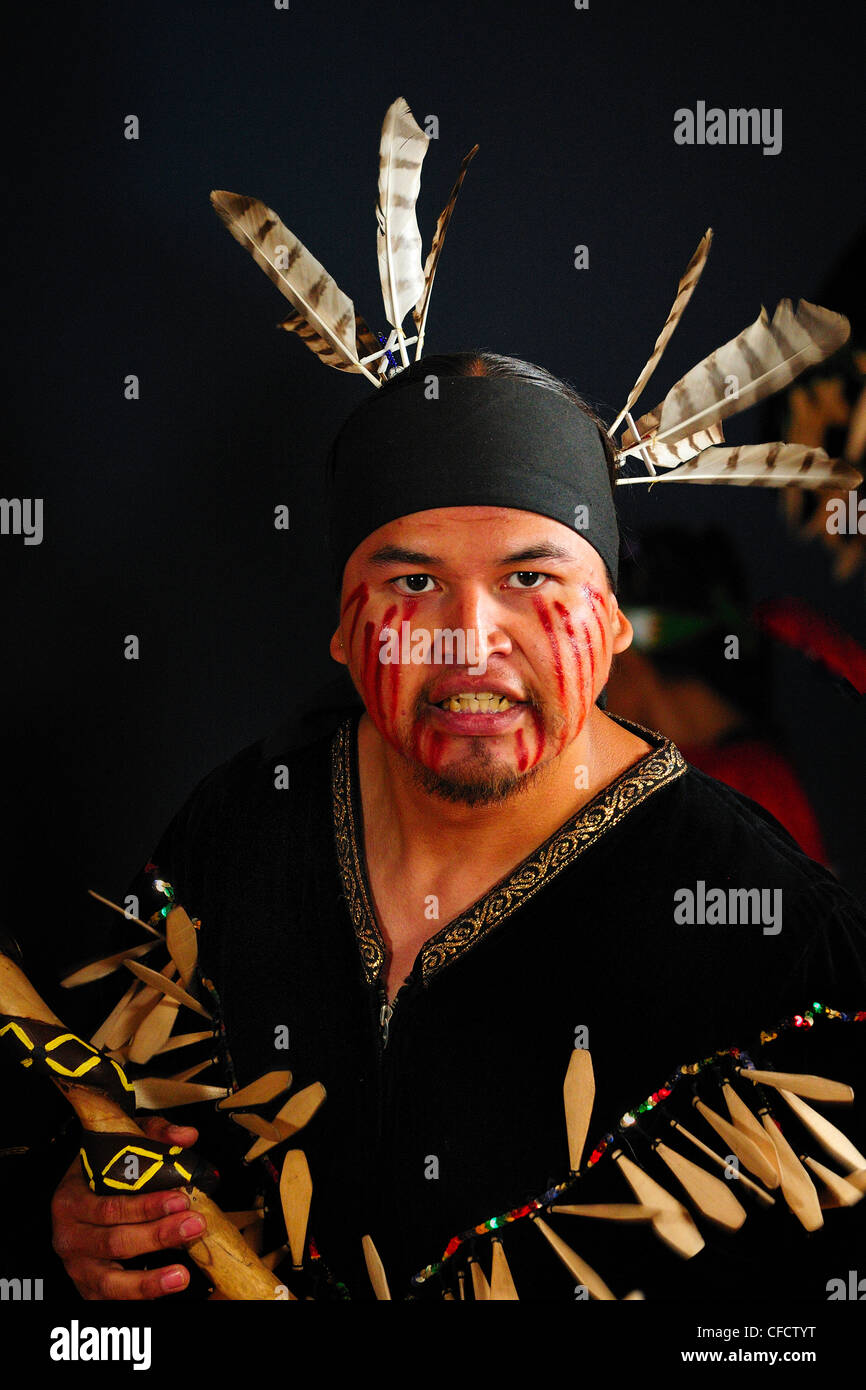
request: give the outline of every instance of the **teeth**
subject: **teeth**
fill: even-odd
[[[503,696],[488,692],[468,692],[450,697],[439,703],[441,708],[455,712],[478,712],[493,713],[502,711],[512,708],[514,703]]]

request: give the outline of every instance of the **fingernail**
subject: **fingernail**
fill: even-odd
[[[161,1277],[160,1284],[161,1288],[165,1291],[171,1291],[185,1286],[185,1274],[179,1270],[174,1270]]]
[[[185,1196],[181,1194],[176,1194],[165,1199],[163,1203],[163,1213],[167,1215],[176,1213],[189,1209],[189,1199]]]
[[[194,1214],[179,1227],[179,1233],[182,1238],[190,1238],[201,1234],[205,1228],[205,1220],[200,1216]]]

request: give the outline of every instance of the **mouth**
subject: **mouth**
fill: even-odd
[[[479,735],[505,733],[519,723],[527,706],[525,701],[514,701],[493,692],[462,693],[450,696],[436,704],[429,703],[427,707],[433,726],[455,734],[474,734]]]

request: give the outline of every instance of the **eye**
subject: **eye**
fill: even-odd
[[[527,580],[534,581],[547,579],[551,576],[541,572],[525,571],[517,571],[507,577],[508,580],[516,578],[522,581]],[[508,587],[512,587],[520,589],[536,588],[541,586],[533,581],[526,584],[522,583],[515,585],[508,584]]]
[[[398,586],[398,592],[405,594],[416,594],[432,591],[424,587],[428,581],[432,580],[432,576],[422,573],[402,576],[396,578],[390,582]],[[409,588],[399,588],[403,583]],[[420,586],[415,587],[416,583]]]

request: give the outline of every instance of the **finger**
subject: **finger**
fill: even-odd
[[[189,1272],[181,1265],[167,1265],[156,1270],[130,1271],[113,1262],[80,1258],[67,1263],[67,1271],[87,1301],[108,1300],[154,1300],[186,1288],[189,1283]]]
[[[76,1175],[69,1174],[55,1192],[51,1207],[55,1231],[70,1225],[85,1224],[96,1226],[128,1225],[152,1222],[168,1215],[189,1211],[190,1197],[182,1188],[132,1195],[111,1194],[99,1195],[93,1193],[80,1172]]]
[[[198,1140],[199,1132],[195,1127],[190,1126],[178,1125],[162,1117],[151,1116],[146,1119],[140,1119],[136,1121],[144,1131],[147,1137],[183,1147],[190,1147]]]
[[[55,1230],[54,1250],[66,1262],[70,1257],[79,1256],[103,1260],[122,1260],[153,1252],[182,1248],[185,1244],[201,1237],[206,1231],[206,1220],[196,1213],[180,1213],[155,1222],[134,1224],[93,1225],[81,1222],[74,1222]]]

